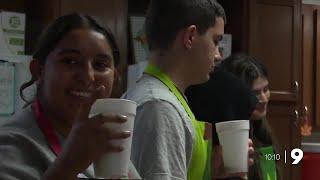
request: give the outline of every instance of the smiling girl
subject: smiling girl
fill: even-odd
[[[115,68],[119,63],[119,52],[114,37],[108,28],[101,27],[92,17],[74,13],[57,18],[41,35],[30,66],[30,71],[32,75],[32,79],[21,87],[21,96],[24,89],[36,82],[37,89],[36,98],[25,109],[13,116],[13,118],[0,126],[0,179],[12,180],[17,179],[35,180],[40,179],[77,179],[77,176],[94,178],[91,163],[107,152],[118,152],[124,149],[120,146],[111,145],[110,140],[128,138],[132,132],[123,132],[112,129],[106,129],[102,124],[111,122],[118,123],[124,123],[128,118],[115,114],[100,114],[91,118],[87,118],[91,107],[97,98],[106,98],[110,96],[115,75]],[[140,178],[131,163],[129,177]]]

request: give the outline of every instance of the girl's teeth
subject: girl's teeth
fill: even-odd
[[[85,97],[90,97],[91,95],[91,93],[87,92],[86,92],[72,91],[71,93],[76,96]]]

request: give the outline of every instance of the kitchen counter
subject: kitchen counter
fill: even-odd
[[[303,151],[304,152],[316,153],[320,153],[320,143],[314,142],[302,142],[301,144],[301,148]]]

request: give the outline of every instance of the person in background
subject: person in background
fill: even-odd
[[[254,165],[250,167],[248,175],[250,180],[260,179],[269,180],[276,180],[278,175],[275,161],[266,161],[264,154],[269,153],[273,154],[276,146],[272,139],[272,135],[266,117],[267,106],[270,96],[268,85],[267,74],[266,68],[254,58],[243,54],[237,54],[226,59],[219,65],[211,75],[210,80],[206,83],[188,88],[186,94],[189,100],[191,108],[199,120],[215,123],[224,121],[228,121],[238,119],[251,119],[251,124],[250,137],[252,138],[255,149],[258,149],[255,157],[255,161]],[[223,176],[223,168],[222,157],[220,156],[221,148],[217,135],[213,127],[213,173],[215,177]]]
[[[186,95],[189,101],[190,106],[195,115],[198,120],[212,123],[212,149],[209,145],[209,152],[212,152],[212,167],[208,169],[211,170],[211,176],[215,179],[240,179],[246,176],[242,173],[236,174],[232,177],[227,177],[224,170],[222,154],[222,148],[219,143],[218,137],[215,128],[214,124],[219,122],[243,119],[249,119],[253,112],[258,101],[257,99],[249,87],[238,78],[231,73],[223,69],[219,66],[217,66],[212,74],[210,74],[210,78],[208,82],[202,84],[189,87],[186,92]]]
[[[110,144],[111,140],[128,138],[132,132],[120,132],[115,129],[106,129],[102,124],[107,123],[122,123],[126,121],[126,117],[115,114],[100,114],[88,119],[88,114],[92,105],[96,99],[109,97],[112,90],[116,67],[119,63],[119,51],[113,35],[108,28],[100,26],[92,17],[73,13],[58,18],[43,32],[40,38],[30,66],[32,79],[23,85],[20,92],[22,96],[25,88],[35,83],[37,87],[36,98],[25,108],[0,126],[0,179],[11,180],[19,179],[32,180],[74,180],[83,177],[93,178],[92,162],[96,160],[102,155],[106,153],[123,151],[123,147]],[[140,178],[134,167],[130,164],[129,178]]]
[[[279,173],[277,173],[277,166],[275,161],[271,161],[266,159],[265,154],[275,154],[278,150],[278,146],[276,141],[273,135],[268,121],[266,117],[267,112],[267,108],[270,97],[269,83],[268,78],[268,73],[266,67],[255,58],[251,56],[243,54],[236,54],[228,58],[222,62],[222,65],[225,70],[231,72],[249,86],[259,101],[250,119],[251,121],[251,137],[253,140],[254,145],[257,150],[255,161],[255,164],[251,168],[249,172],[249,179],[253,179],[274,180],[279,179]]]

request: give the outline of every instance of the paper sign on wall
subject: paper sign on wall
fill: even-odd
[[[14,112],[14,86],[15,82],[14,77],[14,67],[12,64],[6,63],[0,63],[0,114],[4,115],[11,114]]]
[[[146,38],[145,27],[145,17],[141,16],[131,16],[130,19],[131,29],[131,33],[133,43],[134,55],[136,64],[137,63],[148,60],[149,50]]]
[[[221,41],[219,43],[220,51],[222,58],[223,59],[224,59],[230,56],[232,52],[232,35],[230,34],[224,34]]]

